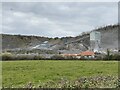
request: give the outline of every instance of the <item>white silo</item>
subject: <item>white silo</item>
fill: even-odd
[[[92,31],[90,34],[90,44],[91,50],[95,52],[99,52],[100,50],[100,48],[101,44],[100,46],[101,42],[101,33],[97,31]]]

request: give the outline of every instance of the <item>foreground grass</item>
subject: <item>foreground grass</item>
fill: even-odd
[[[116,61],[55,61],[49,60],[45,61],[45,60],[36,61],[32,60],[33,61],[29,61],[25,60],[27,61],[8,61],[2,62],[3,78],[2,76],[3,82],[2,80],[3,87],[22,87],[27,84],[31,82],[32,84],[33,82],[35,86],[43,85],[43,83],[47,83],[50,82],[54,83],[56,82],[63,81],[65,82],[78,80],[80,78],[89,77],[94,77],[96,78],[100,76],[106,76],[117,77],[118,75],[118,62]],[[65,80],[67,81],[64,81]]]

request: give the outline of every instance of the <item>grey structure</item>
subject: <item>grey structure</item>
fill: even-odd
[[[97,31],[92,31],[90,34],[90,43],[91,51],[97,52],[100,51],[101,45],[100,46],[101,42],[101,33]]]

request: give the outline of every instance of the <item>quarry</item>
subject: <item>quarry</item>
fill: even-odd
[[[78,35],[80,36],[72,37],[67,37],[57,38],[59,37],[54,38],[44,37],[37,36],[33,36],[15,35],[1,34],[2,36],[2,53],[7,52],[18,55],[22,55],[26,54],[31,55],[41,55],[48,58],[54,55],[73,55],[74,57],[75,53],[77,56],[81,56],[79,54],[86,51],[90,51],[98,54],[107,54],[108,49],[111,53],[118,53],[119,51],[118,44],[119,40],[118,37],[119,31],[118,33],[119,27],[118,29],[119,25],[110,25],[108,26],[100,27],[96,29],[89,31],[91,32],[86,32],[83,34]]]

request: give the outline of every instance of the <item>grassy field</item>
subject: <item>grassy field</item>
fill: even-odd
[[[3,61],[2,64],[2,69],[3,71],[2,76],[3,74],[2,81],[3,87],[23,87],[23,85],[25,85],[30,82],[34,83],[36,86],[49,81],[53,81],[56,82],[62,79],[70,80],[72,81],[82,77],[88,77],[93,76],[91,77],[100,76],[106,76],[108,75],[113,76],[117,76],[118,74],[118,62],[116,61],[54,61],[51,60],[47,61],[43,60],[37,61],[39,60],[33,61],[35,60],[29,61],[25,60],[27,61]]]

